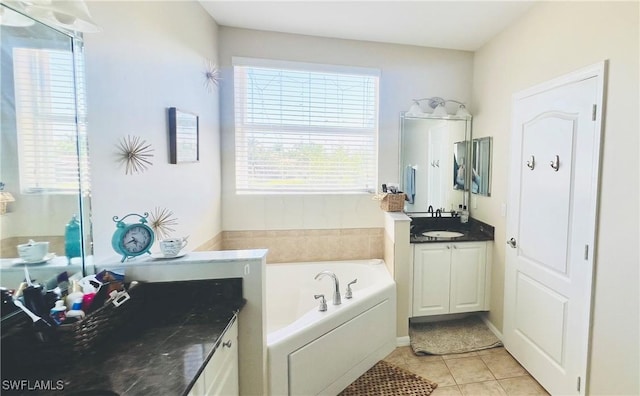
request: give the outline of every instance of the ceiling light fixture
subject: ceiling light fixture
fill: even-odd
[[[471,115],[466,108],[465,104],[456,100],[444,99],[440,97],[431,97],[429,98],[413,99],[413,103],[406,115],[412,116],[429,115],[441,117],[445,117],[450,115],[448,112],[446,107],[447,103],[455,103],[459,105],[455,116],[464,118],[471,117]],[[434,111],[431,113],[426,113],[422,111],[420,104],[422,101],[426,101],[428,105]]]

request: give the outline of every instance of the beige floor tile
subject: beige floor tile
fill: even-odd
[[[401,367],[411,372],[429,380],[437,383],[439,387],[441,386],[445,387],[448,386],[457,385],[454,379],[446,365],[443,361],[434,361],[430,362],[426,362],[417,364],[409,364]]]
[[[405,346],[396,348],[391,354],[387,356],[384,360],[390,363],[399,365],[402,364],[418,364],[426,362],[435,361],[442,361],[442,357],[438,355],[416,355],[413,351],[410,346]]]
[[[496,353],[480,356],[480,357],[492,373],[496,379],[501,379],[520,376],[527,374],[526,370],[507,352],[505,351],[502,353]]]
[[[494,347],[496,348],[491,348],[478,351],[477,352],[478,356],[480,356],[498,353],[502,353],[506,352],[506,349],[503,347]]]
[[[549,395],[533,378],[528,375],[517,377],[497,380],[505,391],[506,391],[507,395]]]
[[[384,358],[383,360],[391,364],[398,366],[402,366],[406,365],[406,360],[405,362],[404,356],[405,352],[402,349],[402,347],[398,347],[400,348],[397,348]]]
[[[448,359],[453,359],[469,357],[473,357],[478,356],[478,353],[474,351],[472,352],[462,353],[454,354],[442,355],[443,359],[447,360]]]
[[[501,395],[506,396],[507,394],[496,380],[491,381],[477,382],[473,383],[458,385],[463,395],[476,396],[488,396]]]
[[[418,364],[426,362],[432,362],[437,361],[442,362],[443,360],[441,356],[437,355],[416,355],[411,348],[405,351],[403,356],[407,364]]]
[[[431,395],[432,396],[462,396],[462,394],[457,386],[453,385],[455,386],[439,386],[435,389]]]
[[[468,357],[464,358],[452,359],[445,360],[446,364],[458,385],[468,383],[486,381],[495,379],[494,377],[480,357]]]

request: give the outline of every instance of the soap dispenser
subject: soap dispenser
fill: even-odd
[[[74,257],[81,257],[81,241],[80,224],[78,220],[76,215],[74,214],[72,218],[66,226],[65,229],[65,255],[69,261]]]

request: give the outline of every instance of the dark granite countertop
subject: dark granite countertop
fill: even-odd
[[[471,217],[467,223],[461,223],[459,217],[411,217],[411,228],[410,243],[417,243],[457,242],[482,241],[490,241],[494,240],[494,227]],[[423,233],[429,231],[454,231],[463,233],[462,236],[451,238],[443,238],[424,236]]]
[[[67,361],[39,362],[43,364],[17,364],[7,367],[10,361],[5,360],[5,348],[3,343],[2,394],[28,394],[101,395],[184,395],[188,393],[201,371],[218,347],[225,330],[236,320],[236,313],[243,306],[241,278],[219,280],[152,283],[139,286],[141,292],[136,296],[142,300],[135,316],[95,349]],[[11,380],[22,382],[20,391],[10,391],[7,386]]]

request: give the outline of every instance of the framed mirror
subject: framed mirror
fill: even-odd
[[[170,163],[173,164],[199,161],[199,118],[197,114],[181,110],[171,106],[169,109],[169,126],[170,148]]]
[[[15,290],[24,278],[24,266],[28,266],[32,278],[42,282],[64,271],[71,273],[83,271],[92,253],[91,225],[89,220],[91,208],[84,85],[84,66],[81,38],[45,25],[1,3],[2,21],[0,28],[0,83],[2,87],[0,151],[0,182],[4,189],[2,196],[9,194],[12,198],[0,216],[0,267],[2,286]],[[19,254],[18,245],[28,244],[30,240],[47,245],[42,254],[30,255]]]
[[[490,196],[491,174],[492,137],[483,137],[483,138],[472,139],[472,159],[473,169],[471,187],[471,193],[472,193],[484,196]]]
[[[400,150],[400,174],[401,188],[408,196],[408,200],[405,204],[405,212],[412,213],[428,212],[430,206],[434,210],[443,209],[445,213],[454,210],[458,210],[459,205],[468,205],[468,189],[463,188],[467,184],[468,172],[459,172],[461,164],[465,166],[468,158],[471,118],[449,116],[445,117],[431,116],[409,116],[403,113],[401,117]]]

